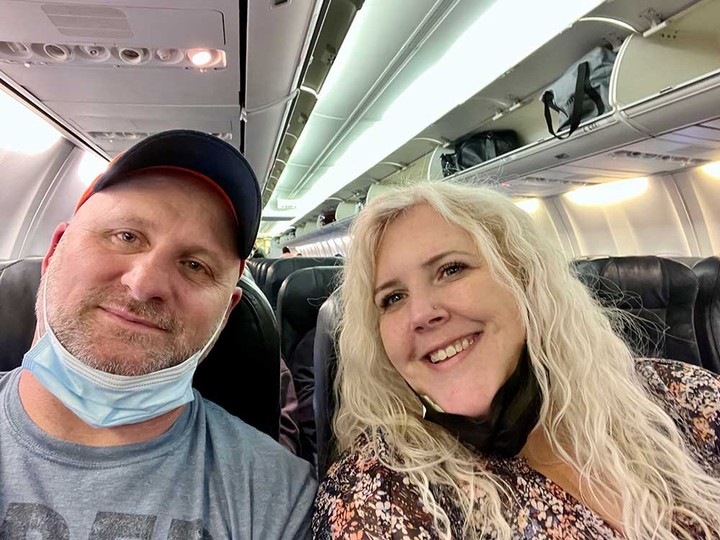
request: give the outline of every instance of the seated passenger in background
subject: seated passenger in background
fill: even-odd
[[[285,245],[282,249],[281,259],[282,258],[289,258],[293,257],[293,256],[290,249],[286,246]]]
[[[271,439],[205,399],[190,387],[195,369],[215,342],[242,293],[236,286],[258,230],[261,201],[256,178],[240,152],[217,138],[197,132],[175,131],[151,136],[117,158],[83,195],[70,222],[58,225],[42,267],[43,274],[36,302],[37,325],[33,344],[20,367],[0,379],[0,450],[0,510],[2,538],[226,538],[302,538],[310,536],[310,516],[316,485],[309,465]]]
[[[360,213],[351,232],[353,240],[345,268],[337,386],[339,405],[333,428],[343,455],[320,486],[313,527],[317,538],[586,538],[716,538],[720,533],[719,381],[703,369],[667,360],[636,359],[614,330],[609,318],[570,271],[566,259],[537,230],[528,215],[504,197],[490,190],[447,183],[424,183],[376,198]]]

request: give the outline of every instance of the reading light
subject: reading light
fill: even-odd
[[[325,200],[379,162],[431,124],[499,78],[511,67],[516,65],[600,4],[604,0],[547,0],[540,2],[529,2],[525,0],[506,0],[492,3],[478,18],[445,52],[390,103],[382,117],[378,121],[358,123],[346,151],[335,160],[332,166],[319,168],[320,173],[311,178],[312,188],[298,202],[296,217],[293,222],[301,219]],[[351,48],[343,45],[322,89],[318,105],[331,93],[326,88],[337,88],[345,70],[361,52],[359,40],[353,39]],[[483,69],[467,70],[467,58],[487,47],[488,43],[504,43],[483,59]],[[304,129],[290,159],[316,136],[313,129]],[[355,25],[368,19],[363,17],[364,8],[358,14],[349,34],[353,32]],[[455,77],[449,85],[447,73],[463,73],[463,77]],[[281,185],[287,167],[277,185]],[[507,21],[514,21],[509,27]]]
[[[516,206],[528,213],[531,214],[535,213],[539,208],[540,204],[538,198],[531,198],[533,199],[528,199],[516,202],[515,203]]]
[[[199,49],[195,50],[188,51],[188,55],[191,61],[195,66],[199,67],[203,67],[208,65],[212,60],[212,54],[207,50]]]
[[[50,148],[61,138],[60,133],[45,120],[5,92],[0,91],[0,133],[0,149],[27,154],[38,154],[44,152]]]
[[[714,178],[720,179],[720,161],[716,161],[708,164],[700,168],[705,173]]]
[[[105,171],[109,163],[108,161],[93,153],[85,151],[83,156],[78,166],[78,175],[84,186],[89,186],[98,175]]]
[[[564,197],[571,201],[572,203],[583,206],[600,206],[613,204],[627,200],[638,196],[645,192],[649,183],[646,177],[637,178],[590,186],[582,187],[564,194]]]

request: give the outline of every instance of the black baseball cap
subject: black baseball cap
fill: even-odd
[[[215,136],[192,130],[171,130],[152,135],[144,139],[112,160],[105,171],[97,177],[83,195],[77,205],[76,210],[91,196],[106,187],[120,182],[133,172],[156,167],[164,167],[184,169],[202,177],[209,181],[225,195],[235,214],[238,230],[238,250],[242,259],[249,258],[258,232],[262,205],[259,184],[253,171],[246,159],[236,148]]]

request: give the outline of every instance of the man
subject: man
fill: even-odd
[[[5,519],[0,527],[1,538],[136,539],[309,538],[309,519],[316,487],[309,466],[263,434],[201,397],[190,388],[195,368],[214,343],[242,293],[236,285],[257,234],[261,204],[258,182],[243,156],[224,141],[195,131],[170,131],[147,138],[117,158],[83,195],[70,222],[58,225],[43,264],[43,274],[36,303],[37,325],[33,344],[20,367],[0,379],[0,511]]]
[[[285,246],[283,246],[282,251],[281,258],[288,258],[293,257],[293,256],[289,247]]]

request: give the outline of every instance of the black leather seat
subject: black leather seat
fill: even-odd
[[[198,368],[192,384],[199,390],[202,396],[216,403],[248,423],[278,440],[281,402],[280,395],[280,354],[279,335],[274,314],[264,295],[251,279],[242,276],[238,285],[242,290],[241,300],[232,313],[217,342]]]
[[[627,311],[638,317],[635,324],[623,328],[625,337],[638,353],[646,356],[673,359],[696,365],[701,365],[694,327],[693,315],[698,289],[697,279],[690,268],[680,262],[653,256],[633,257],[605,257],[573,262],[578,276],[596,295],[603,304]]]
[[[292,357],[299,342],[308,332],[316,327],[317,315],[322,305],[337,287],[339,274],[341,267],[337,266],[319,266],[296,270],[285,279],[279,291],[277,310],[282,355],[288,363]]]
[[[22,259],[0,262],[0,371],[9,371],[21,365],[24,354],[28,351],[32,343],[35,329],[35,301],[40,281],[41,274],[42,256]]]
[[[337,457],[331,423],[336,407],[335,398],[333,388],[337,370],[336,329],[341,315],[340,294],[336,290],[322,306],[318,314],[314,348],[314,370],[315,376],[314,399],[314,406],[316,429],[316,444],[318,480],[322,479],[333,460]]]
[[[336,288],[338,275],[341,268],[337,266],[325,266],[300,269],[290,274],[284,281],[279,291],[277,313],[280,330],[281,352],[293,376],[298,401],[297,416],[300,426],[301,438],[301,450],[300,455],[311,463],[315,464],[316,439],[313,397],[315,380],[313,354],[317,316],[322,304]]]
[[[266,280],[267,274],[268,269],[273,263],[280,259],[274,258],[266,258],[261,260],[256,264],[255,269],[255,280],[260,290],[264,292],[264,285]]]
[[[204,397],[219,404],[227,410],[277,440],[279,430],[280,398],[279,377],[280,363],[279,338],[274,315],[266,299],[252,281],[243,276],[239,284],[243,291],[241,300],[232,313],[216,344],[198,368],[193,384]],[[34,306],[40,279],[42,257],[0,262],[0,370],[7,371],[20,366],[24,355],[31,345],[35,327]],[[242,379],[228,377],[228,373],[242,372]],[[231,369],[230,362],[242,365]]]
[[[299,269],[320,266],[337,266],[343,264],[343,259],[335,257],[295,257],[291,258],[278,259],[269,266],[266,279],[262,289],[274,310],[277,308],[277,303],[279,291],[281,286],[284,281],[290,274]]]
[[[702,365],[707,369],[716,373],[720,374],[720,256],[711,256],[696,263],[693,270],[698,279],[699,290],[695,308],[695,328]]]

